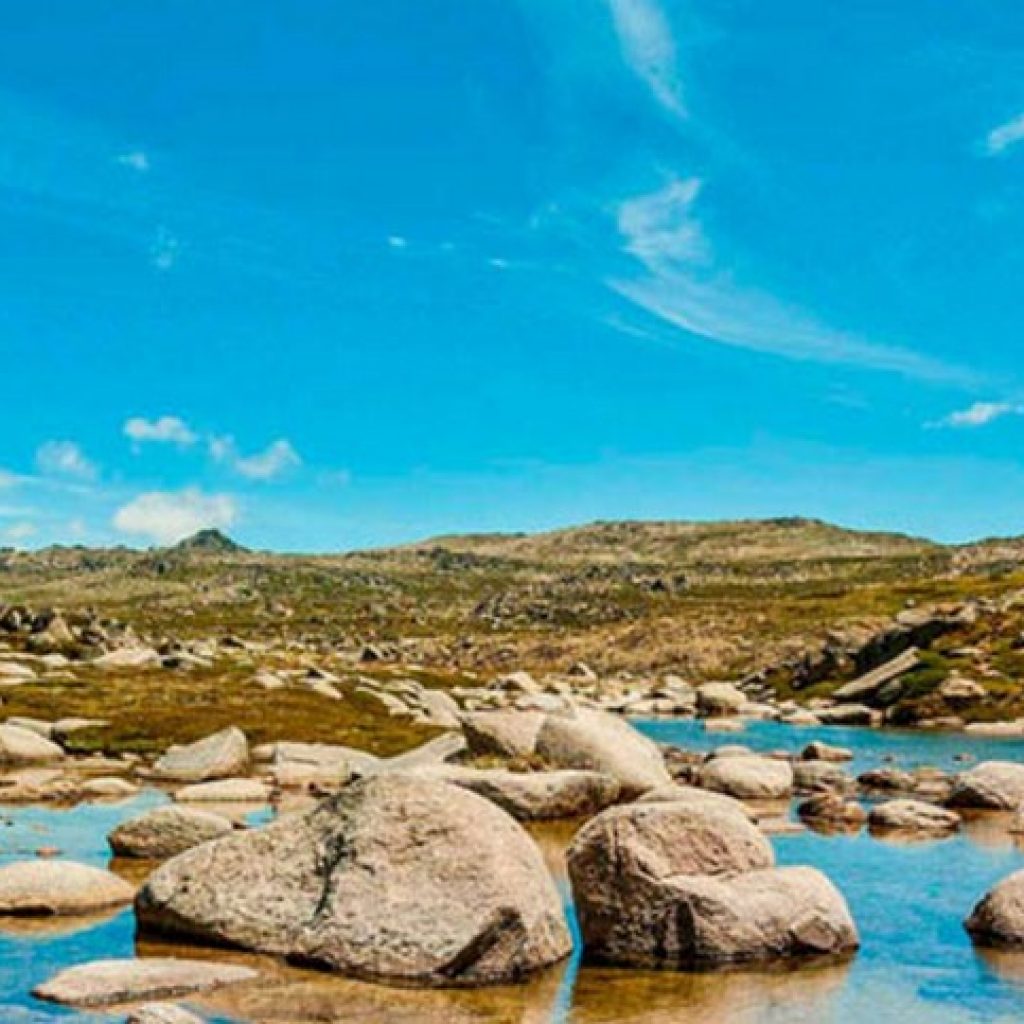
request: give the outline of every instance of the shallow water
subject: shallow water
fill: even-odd
[[[201,1007],[211,1021],[262,1021],[283,1024],[336,1021],[382,1024],[727,1024],[890,1024],[1004,1022],[1024,1020],[1024,954],[976,954],[961,927],[962,918],[992,883],[1024,865],[1024,853],[1008,835],[1005,817],[988,816],[974,821],[956,838],[907,845],[880,841],[867,835],[828,837],[807,833],[773,838],[780,864],[810,863],[823,869],[845,894],[860,928],[864,948],[851,962],[794,970],[694,975],[621,971],[580,966],[578,957],[522,987],[459,992],[395,990],[292,969],[267,959],[146,944],[139,952],[235,958],[257,963],[263,976],[259,985],[216,993]],[[0,1021],[15,1024],[122,1021],[124,1015],[77,1014],[34,1001],[28,989],[65,966],[101,957],[131,955],[136,949],[130,911],[101,921],[51,923],[49,928],[0,933]],[[925,764],[956,770],[956,754],[1024,760],[1024,742],[836,728],[800,729],[760,722],[738,736],[706,735],[697,723],[638,722],[647,733],[694,750],[740,742],[758,749],[796,749],[815,737],[855,750],[854,770],[878,765],[887,755],[904,767]],[[102,865],[110,862],[104,836],[116,823],[166,799],[161,793],[147,793],[127,802],[66,809],[0,808],[0,862],[27,856],[41,845],[58,845],[67,857]],[[563,851],[575,827],[562,823],[532,829],[565,893]]]

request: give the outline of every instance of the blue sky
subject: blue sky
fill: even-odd
[[[324,2],[51,0],[4,9],[0,46],[0,365],[5,387],[0,472],[0,544],[165,543],[203,525],[218,525],[252,546],[330,551],[463,530],[536,529],[602,518],[723,518],[800,514],[951,539],[1024,532],[1024,287],[1024,13],[1010,0],[978,4],[718,0],[377,0],[371,5]]]

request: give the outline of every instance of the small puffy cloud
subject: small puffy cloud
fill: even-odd
[[[975,428],[984,426],[1004,417],[1024,415],[1024,405],[1007,402],[987,402],[979,401],[965,409],[954,412],[940,421],[938,425],[953,428]]]
[[[199,439],[196,433],[180,418],[173,416],[163,416],[153,420],[137,417],[128,419],[125,423],[123,429],[124,434],[137,444],[145,442],[172,443],[184,447],[192,445]]]
[[[209,528],[228,529],[236,522],[238,514],[237,506],[230,496],[222,494],[207,495],[197,488],[189,488],[179,492],[152,491],[141,494],[116,511],[112,522],[116,529],[126,534],[143,536],[160,544],[172,544],[201,530]]]
[[[398,249],[402,249],[407,247],[408,243],[407,239],[405,237],[397,235],[388,236],[387,242],[390,247]]]
[[[97,468],[86,456],[76,443],[64,440],[55,440],[44,443],[36,452],[36,465],[43,474],[50,476],[57,476],[82,480],[94,480],[97,475]]]
[[[992,129],[987,135],[984,141],[984,152],[990,156],[997,156],[1024,140],[1024,114],[1021,114]]]
[[[147,173],[150,169],[150,162],[147,153],[141,150],[136,150],[120,154],[116,159],[118,164],[139,173]]]
[[[288,440],[282,438],[275,441],[262,452],[246,456],[240,453],[233,438],[229,436],[212,437],[209,444],[210,455],[216,461],[227,465],[238,474],[248,479],[258,481],[269,481],[300,465],[302,461],[298,453]]]

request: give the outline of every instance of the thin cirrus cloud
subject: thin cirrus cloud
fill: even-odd
[[[172,544],[203,529],[213,528],[226,530],[234,525],[238,517],[238,508],[233,498],[224,494],[207,494],[197,488],[188,488],[180,492],[153,491],[140,494],[117,510],[112,521],[115,528],[125,534],[144,537],[159,544]]]
[[[667,16],[655,0],[608,0],[613,22],[623,57],[633,72],[645,82],[659,105],[675,117],[685,118],[687,114],[678,67],[677,47]]]
[[[137,444],[149,443],[171,443],[185,448],[196,443],[198,436],[185,421],[176,416],[166,415],[150,420],[140,417],[132,417],[125,422],[123,429],[124,435]]]
[[[52,440],[41,445],[36,454],[36,466],[43,475],[85,481],[95,480],[98,475],[98,469],[77,444],[66,440]]]
[[[956,429],[967,429],[983,427],[1003,418],[1024,415],[1024,405],[1018,403],[1006,402],[978,401],[967,408],[953,412],[932,426],[950,427]]]
[[[249,480],[258,481],[270,481],[301,465],[302,461],[298,453],[289,441],[283,438],[274,441],[264,451],[249,455],[243,455],[238,449],[233,437],[229,436],[212,437],[209,444],[210,454],[215,461],[227,465],[235,472]]]
[[[988,132],[984,140],[983,149],[984,153],[989,156],[997,156],[1002,154],[1024,140],[1024,112],[997,126]]]
[[[606,282],[615,292],[657,318],[710,342],[798,360],[850,365],[935,382],[966,385],[976,380],[971,372],[902,347],[878,344],[823,324],[812,315],[756,288],[743,286],[716,266],[715,252],[696,210],[704,186],[700,178],[673,179],[658,190],[628,198],[617,207],[617,223],[623,250],[641,264],[642,275],[610,278]]]

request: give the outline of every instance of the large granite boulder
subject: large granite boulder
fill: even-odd
[[[952,791],[947,801],[948,806],[999,810],[1014,810],[1024,802],[1024,764],[1002,761],[986,761],[955,777]]]
[[[33,990],[33,995],[40,999],[75,1007],[92,1008],[156,999],[169,999],[257,978],[257,972],[250,968],[233,964],[171,958],[136,958],[103,960],[76,965],[61,972]]]
[[[163,755],[156,763],[153,770],[156,777],[172,781],[197,782],[227,778],[244,774],[249,767],[249,751],[247,739],[241,730],[233,726],[193,743],[173,748]]]
[[[536,845],[510,816],[477,794],[439,782],[396,772],[359,781],[305,814],[282,818],[263,829],[240,833],[197,847],[166,863],[150,877],[135,903],[140,930],[293,957],[351,976],[405,983],[468,985],[512,981],[565,957],[572,947],[557,891]]]
[[[1024,870],[1018,870],[1001,881],[982,898],[965,921],[964,926],[976,945],[991,947],[1024,947]]]
[[[120,824],[107,837],[113,853],[120,856],[149,859],[164,859],[175,856],[195,846],[231,834],[233,827],[229,820],[216,814],[188,807],[171,806],[158,808]]]
[[[538,711],[488,711],[482,712],[463,713],[460,720],[470,754],[477,756],[496,756],[506,758],[526,757],[535,753],[538,735],[546,715]]]
[[[519,820],[550,820],[591,816],[617,802],[620,792],[619,783],[612,777],[595,772],[568,769],[536,772],[515,772],[503,770],[484,770],[458,766],[435,766],[421,769],[416,773],[458,785],[490,800]]]
[[[734,810],[673,803],[649,803],[609,809],[583,828],[569,848],[568,865],[586,956],[595,961],[642,967],[691,967],[802,954],[844,952],[857,947],[856,932],[843,899],[823,875],[809,868],[774,869],[773,851],[764,834]]]
[[[777,799],[788,798],[792,793],[794,785],[794,774],[792,766],[787,761],[756,755],[739,755],[726,757],[714,757],[701,766],[698,777],[699,784],[704,788],[740,799]]]
[[[607,712],[573,708],[565,712],[548,714],[537,736],[536,750],[551,766],[595,771],[613,777],[618,781],[624,798],[636,796],[672,781],[661,752],[657,745],[625,721]]]
[[[18,861],[0,868],[0,915],[30,916],[83,915],[130,903],[134,895],[134,889],[122,879],[105,870],[74,862],[58,860]]]

